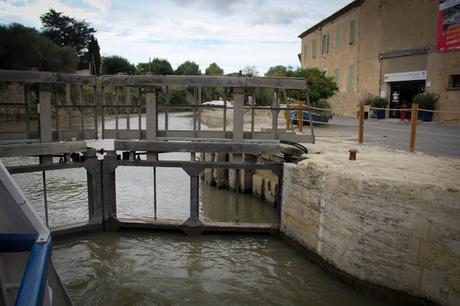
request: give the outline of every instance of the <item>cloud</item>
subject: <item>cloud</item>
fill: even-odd
[[[108,11],[110,8],[112,4],[112,1],[110,0],[81,0],[85,3],[99,10],[99,11],[104,13]]]
[[[18,21],[37,27],[41,26],[39,16],[52,8],[74,18],[87,20],[97,31],[96,35],[103,55],[120,55],[135,63],[148,61],[149,57],[167,58],[175,68],[185,60],[192,60],[198,63],[203,71],[212,61],[220,65],[227,73],[237,71],[247,65],[255,65],[262,74],[271,66],[280,64],[298,66],[297,55],[300,51],[300,40],[296,37],[306,29],[350,2],[350,0],[330,0],[326,1],[314,0],[225,0],[139,0],[135,2],[120,0],[47,0],[29,1],[25,0],[5,1],[0,0],[0,23]]]

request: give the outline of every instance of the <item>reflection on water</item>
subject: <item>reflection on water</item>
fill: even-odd
[[[76,305],[291,305],[384,305],[379,302],[356,292],[333,279],[276,238],[264,236],[203,235],[196,237],[161,232],[137,233],[113,233],[95,234],[56,242],[53,257],[55,265]],[[51,227],[88,219],[86,174],[84,169],[67,169],[47,172],[48,203]],[[241,194],[237,209],[235,193],[200,184],[200,217],[204,220],[254,222],[271,222],[276,220],[275,210],[268,204],[260,201],[250,195]],[[117,214],[123,217],[153,217],[153,177],[152,168],[142,167],[120,167],[116,170]],[[185,219],[189,216],[189,179],[182,169],[157,168],[158,218]],[[13,175],[29,200],[43,218],[44,214],[41,172]],[[189,114],[171,114],[170,125],[178,129],[191,128],[192,120]],[[37,158],[8,158],[3,160],[7,165],[36,164]],[[90,147],[113,149],[113,140],[87,141]],[[186,160],[190,158],[189,153],[160,154],[160,159],[173,159]],[[109,120],[106,125],[113,127],[114,123]]]
[[[355,306],[368,305],[378,306],[384,304],[354,291],[337,281],[284,244],[281,240],[268,236],[204,235],[196,237],[160,232],[139,233],[135,232],[91,235],[78,240],[58,242],[55,247],[54,262],[61,277],[76,305],[317,305],[351,305]]]
[[[54,227],[71,223],[84,221],[88,220],[86,173],[84,169],[66,169],[46,172],[48,206],[50,227]],[[207,221],[271,222],[276,221],[276,212],[270,205],[246,194],[240,194],[238,210],[236,206],[236,194],[227,190],[218,190],[202,183],[200,189],[200,217]],[[117,167],[116,174],[117,213],[118,217],[154,217],[153,198],[153,169],[149,167]],[[186,220],[190,214],[189,177],[181,168],[157,168],[157,218]],[[13,175],[16,181],[26,196],[44,220],[43,180],[41,172]],[[194,123],[190,113],[170,113],[169,126],[174,129],[190,129]],[[5,165],[21,165],[38,163],[37,158],[4,158]],[[190,154],[184,153],[166,153],[159,156],[160,160],[190,160]],[[113,140],[99,140],[88,140],[88,146],[98,148],[113,149]],[[115,128],[115,122],[113,118],[105,122],[106,128]],[[159,126],[164,125],[164,116],[159,115]],[[131,126],[136,126],[136,118],[131,118]],[[120,129],[123,128],[121,122],[126,119],[120,119]],[[141,121],[145,126],[145,116]]]

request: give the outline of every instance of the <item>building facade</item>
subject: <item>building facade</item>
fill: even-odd
[[[340,114],[348,116],[356,116],[357,106],[360,100],[370,95],[386,97],[390,102],[391,108],[399,108],[404,101],[409,107],[416,93],[427,91],[434,92],[440,95],[436,109],[443,112],[436,113],[433,119],[441,121],[460,121],[460,47],[449,50],[439,48],[439,30],[443,28],[442,19],[440,24],[440,7],[448,3],[454,10],[458,10],[458,19],[455,11],[449,22],[454,24],[456,35],[460,36],[460,0],[356,0],[301,34],[301,67],[306,68],[318,68],[323,70],[337,82],[340,91],[329,100],[331,108],[344,109]],[[398,116],[393,112],[387,111],[386,117]],[[460,39],[451,41],[460,45]]]

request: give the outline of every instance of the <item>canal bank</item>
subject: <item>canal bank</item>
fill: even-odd
[[[281,232],[288,237],[322,260],[346,280],[355,285],[377,291],[378,295],[386,293],[381,286],[432,300],[444,305],[459,305],[460,298],[460,161],[455,159],[439,158],[368,146],[356,146],[355,142],[331,141],[312,146],[308,159],[296,164],[285,164],[284,170]],[[358,147],[358,161],[348,161],[348,149]],[[388,295],[398,296],[390,291]]]

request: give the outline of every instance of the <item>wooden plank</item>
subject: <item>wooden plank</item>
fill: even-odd
[[[203,230],[209,232],[237,232],[260,233],[271,233],[279,230],[279,223],[245,223],[223,222],[208,222],[202,222]],[[147,229],[170,230],[182,230],[183,225],[183,221],[179,220],[146,218],[119,218],[119,229]]]
[[[72,235],[85,233],[89,233],[97,230],[97,226],[95,225],[89,224],[86,222],[80,222],[76,223],[73,223],[62,226],[54,227],[51,228],[51,234],[53,238],[57,238]]]
[[[86,152],[87,148],[86,141],[73,141],[75,142],[49,143],[41,143],[19,144],[14,144],[0,145],[0,157],[28,156],[49,155],[61,153],[80,152]]]
[[[14,70],[0,70],[0,82],[10,82],[33,83],[65,83],[69,84],[96,85],[96,79],[94,76],[73,74],[58,73],[48,72],[26,71]]]
[[[307,88],[307,84],[306,79],[302,78],[248,77],[213,76],[190,76],[168,75],[164,76],[160,75],[145,75],[139,76],[119,75],[113,76],[104,76],[102,79],[104,86],[113,86],[117,85],[124,86],[181,86],[212,87],[221,86],[229,88],[261,87],[272,88],[299,89],[303,90]]]
[[[279,144],[261,144],[239,143],[225,143],[203,142],[178,142],[144,141],[122,140],[115,140],[114,145],[115,150],[134,151],[148,151],[160,153],[169,152],[189,152],[212,153],[242,153],[251,154],[274,153],[279,153],[281,149]]]

